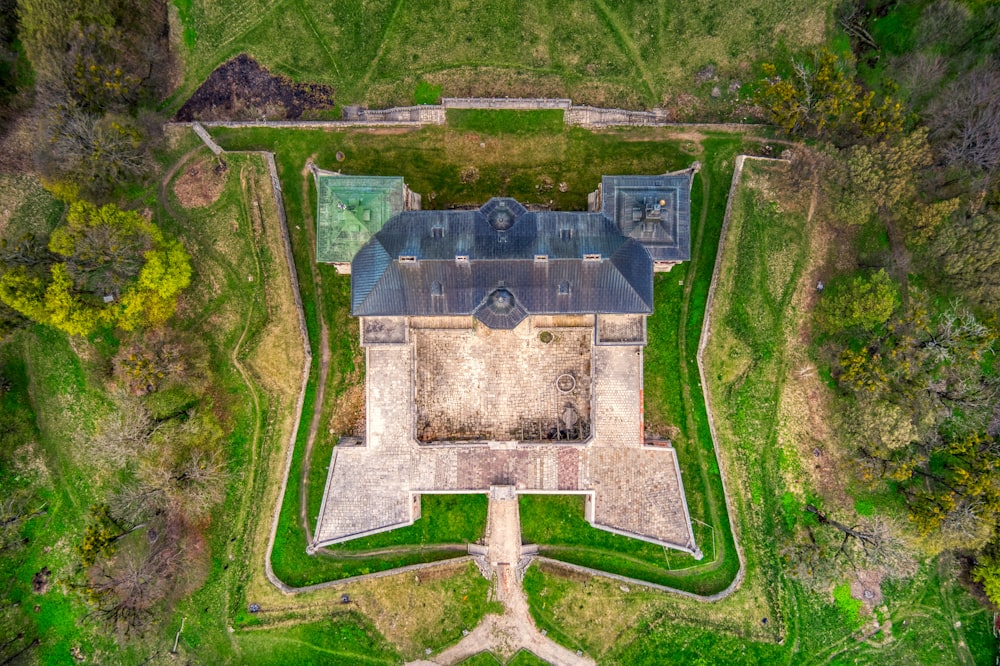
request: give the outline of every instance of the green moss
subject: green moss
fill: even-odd
[[[849,584],[844,583],[835,587],[833,591],[833,596],[835,604],[842,615],[846,623],[851,626],[860,627],[863,622],[860,612],[863,604],[860,600],[852,598]]]

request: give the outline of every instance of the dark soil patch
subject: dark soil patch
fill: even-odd
[[[51,571],[46,567],[44,567],[34,575],[32,581],[32,589],[35,594],[45,594],[49,588],[49,579],[51,575]]]
[[[194,120],[258,120],[262,118],[272,120],[296,120],[309,112],[332,109],[334,105],[334,89],[328,86],[316,84],[298,84],[284,76],[275,76],[246,54],[242,54],[218,67],[179,110],[176,116],[176,121],[187,122]]]

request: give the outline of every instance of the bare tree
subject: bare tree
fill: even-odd
[[[154,429],[154,423],[148,410],[135,398],[125,395],[119,395],[116,400],[118,409],[98,421],[95,434],[89,443],[87,452],[106,466],[113,468],[120,468],[136,458],[139,452],[146,446]]]
[[[165,425],[152,440],[148,454],[141,458],[137,476],[146,489],[160,489],[164,494],[169,510],[188,518],[194,518],[202,516],[223,497],[227,474],[225,460],[221,450],[222,432],[218,423],[210,412],[202,412],[190,416],[184,423],[173,422]]]
[[[932,129],[931,137],[945,161],[951,164],[959,164],[993,174],[1000,166],[1000,66],[995,61],[981,66],[959,78],[929,107],[926,120]]]
[[[158,539],[146,547],[138,541],[109,560],[104,561],[93,567],[90,573],[89,592],[96,606],[96,614],[112,626],[126,634],[143,631],[152,620],[154,607],[166,597],[170,590],[172,580],[176,575],[181,553],[174,540]]]
[[[43,165],[47,170],[66,175],[87,186],[100,189],[145,173],[149,164],[143,137],[131,118],[114,114],[98,115],[71,106],[61,111],[54,110],[47,126],[47,154],[43,155]]]
[[[810,503],[804,510],[816,516],[821,525],[829,526],[837,530],[843,535],[835,557],[842,557],[856,570],[861,567],[868,568],[877,568],[885,575],[891,577],[906,577],[916,571],[916,560],[898,537],[897,532],[889,521],[879,516],[865,519],[858,525],[850,526],[833,519]]]
[[[183,515],[196,517],[204,515],[223,498],[226,475],[225,462],[219,450],[195,447],[183,454],[167,473],[167,495]]]
[[[0,500],[0,553],[21,547],[24,543],[21,533],[21,529],[26,521],[39,516],[45,515],[47,511],[44,503],[39,500],[32,491],[24,490],[11,492],[8,497]]]

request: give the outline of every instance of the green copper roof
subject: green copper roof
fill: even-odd
[[[322,263],[337,262],[350,262],[365,243],[392,217],[402,212],[404,205],[404,180],[400,177],[356,176],[340,175],[317,169],[315,173],[318,194],[317,225],[317,261]]]

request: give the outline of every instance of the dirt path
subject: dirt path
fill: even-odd
[[[320,356],[319,371],[312,418],[305,446],[300,482],[299,514],[308,545],[312,543],[313,537],[308,512],[309,475],[311,467],[311,455],[321,421],[330,360],[329,337],[321,282],[315,262],[309,262],[311,279],[314,286],[317,318],[320,325]],[[303,178],[301,191],[303,219],[311,244],[315,248],[315,232],[312,222],[308,198],[309,163],[307,162],[302,171]]]
[[[911,267],[910,254],[906,247],[901,234],[891,215],[885,217],[891,252],[891,269],[900,286],[902,304],[905,310],[908,306],[908,277]]]
[[[504,615],[486,615],[481,623],[458,643],[446,649],[431,659],[411,662],[415,665],[447,665],[460,663],[476,654],[488,651],[507,661],[520,650],[525,650],[556,666],[574,666],[595,664],[591,658],[577,654],[546,637],[537,629],[530,615],[527,600],[518,575],[521,547],[520,523],[517,495],[511,486],[491,488],[487,532],[488,560],[495,577],[495,598],[505,605]]]

